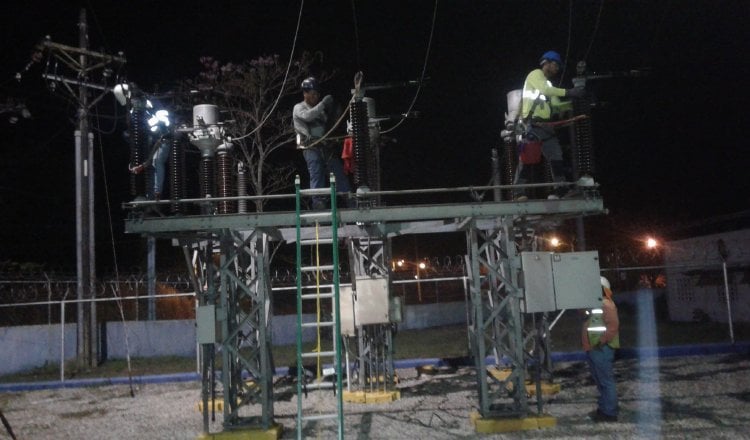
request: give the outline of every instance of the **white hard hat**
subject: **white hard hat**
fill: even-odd
[[[606,288],[611,290],[611,287],[609,282],[608,279],[603,276],[601,276],[601,285]]]

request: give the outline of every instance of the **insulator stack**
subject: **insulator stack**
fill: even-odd
[[[500,157],[498,151],[498,149],[493,147],[491,151],[491,166],[492,186],[502,185],[501,184]],[[501,201],[502,199],[501,190],[497,188],[493,188],[493,201]]]
[[[516,150],[516,143],[512,136],[508,136],[503,139],[502,166],[501,183],[504,185],[509,185],[513,184],[518,158],[518,154]],[[503,199],[508,200],[512,199],[512,190],[503,190]]]
[[[210,156],[205,156],[201,158],[200,167],[200,198],[210,198],[215,194],[214,187],[214,158]]]
[[[354,148],[355,168],[354,179],[356,188],[368,186],[369,182],[368,175],[369,149],[370,151],[367,106],[365,102],[361,100],[356,100],[350,104],[350,112],[352,125]]]
[[[243,197],[248,195],[247,190],[247,173],[246,168],[244,163],[238,160],[237,165],[237,196]],[[247,213],[247,200],[238,200],[237,213]]]
[[[588,116],[575,122],[572,128],[572,139],[574,143],[573,150],[574,152],[573,157],[574,177],[577,179],[585,175],[593,176],[594,170],[593,139],[593,132],[590,114],[591,102],[589,97],[584,97],[573,102],[573,108],[575,115],[584,115]]]
[[[185,137],[176,135],[172,141],[172,146],[169,159],[170,173],[170,191],[171,199],[175,201],[186,197],[185,172]],[[171,212],[175,214],[185,213],[185,207],[177,203],[172,203],[170,207]]]
[[[232,156],[226,151],[219,151],[216,156],[217,164],[217,175],[218,197],[233,197],[234,187],[232,183]],[[218,204],[218,212],[221,214],[236,213],[236,203],[233,201],[220,201]]]
[[[368,167],[367,171],[368,181],[368,186],[372,191],[380,191],[380,183],[379,162],[378,151],[377,147],[373,141],[373,137],[369,128],[368,129],[368,157],[367,161]]]
[[[145,113],[143,109],[138,108],[134,108],[130,115],[129,121],[130,145],[130,162],[131,166],[135,166],[144,162],[145,150],[145,144],[148,137],[145,126]],[[146,186],[145,185],[145,173],[139,174],[130,174],[130,194],[134,197],[144,195]]]

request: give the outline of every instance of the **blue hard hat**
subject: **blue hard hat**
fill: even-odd
[[[318,80],[314,77],[309,77],[302,81],[301,88],[303,91],[318,90],[319,90]]]
[[[540,65],[542,65],[546,62],[556,62],[562,67],[564,64],[561,57],[559,53],[555,51],[547,51],[541,56],[540,61]]]

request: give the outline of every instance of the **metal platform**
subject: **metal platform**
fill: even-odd
[[[528,352],[524,346],[529,338],[524,338],[521,306],[523,292],[518,276],[521,265],[517,235],[557,228],[563,220],[607,213],[595,189],[580,197],[554,200],[500,201],[391,206],[339,210],[337,236],[351,241],[350,262],[353,276],[389,277],[390,238],[412,234],[463,233],[466,237],[466,259],[470,293],[468,333],[478,377],[479,413],[482,418],[510,417],[524,419],[530,415],[525,389]],[[214,316],[197,324],[203,359],[212,364],[203,367],[204,401],[213,393],[216,353],[221,353],[221,377],[224,400],[224,425],[229,428],[256,424],[259,428],[268,429],[274,425],[272,370],[270,354],[270,242],[296,242],[296,220],[294,211],[170,217],[147,215],[150,206],[160,202],[133,202],[124,206],[131,212],[125,223],[125,232],[169,239],[183,248],[203,317]],[[393,352],[390,325],[360,329],[360,353],[375,350],[382,353],[383,369],[375,364],[372,374],[392,373],[387,365]],[[300,240],[331,238],[330,224],[317,223],[312,215],[302,219]],[[257,403],[262,409],[260,418],[251,420],[241,416],[240,408]],[[511,371],[507,378],[497,379],[487,372],[501,364]],[[249,389],[237,378],[248,371],[260,385]],[[384,347],[362,347],[362,335]],[[204,428],[208,428],[208,410],[203,412]],[[204,206],[222,199],[200,200]]]

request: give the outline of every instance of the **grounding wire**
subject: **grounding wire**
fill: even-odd
[[[130,392],[131,397],[135,397],[135,393],[134,389],[128,333],[122,303],[119,292],[120,287],[119,278],[119,267],[115,242],[112,216],[111,211],[111,204],[109,196],[106,168],[104,157],[103,144],[100,136],[98,136],[100,157],[105,198],[107,209],[108,223],[112,247],[114,271],[115,271],[115,286],[111,286],[112,292],[116,299],[116,303],[119,311],[123,327],[126,355],[126,360],[128,373]],[[99,123],[97,118],[97,124]]]
[[[432,21],[430,33],[422,70],[418,86],[414,96],[408,109],[401,120],[392,127],[386,130],[381,131],[381,134],[386,134],[394,130],[400,126],[406,118],[413,108],[417,100],[422,87],[428,62],[434,33],[436,18],[438,4],[438,0],[435,0]]]
[[[240,140],[250,136],[259,130],[264,125],[276,108],[283,94],[294,57],[301,22],[302,14],[304,7],[304,0],[301,0],[297,22],[288,64],[285,73],[284,78],[281,83],[281,87],[278,95],[274,103],[271,108],[266,114],[259,124],[251,131],[239,137],[233,138],[233,140]]]

